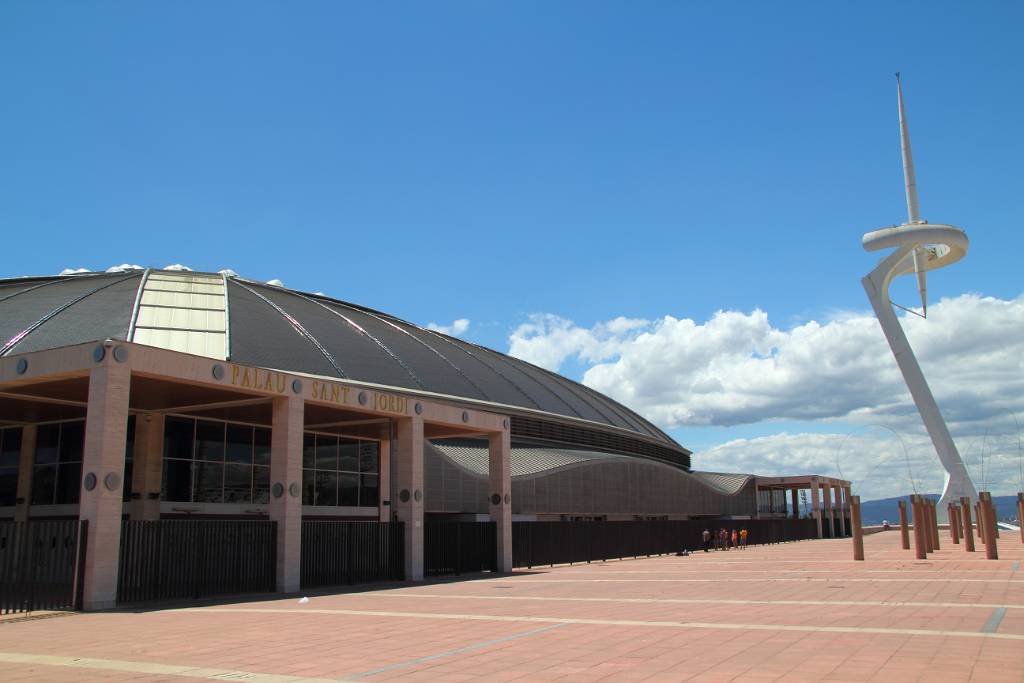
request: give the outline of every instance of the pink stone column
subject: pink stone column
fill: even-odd
[[[392,474],[396,481],[398,500],[391,503],[404,528],[404,549],[405,577],[407,581],[422,581],[424,574],[424,484],[423,453],[424,449],[423,420],[418,416],[395,419],[396,431],[394,445],[395,455],[395,470]]]
[[[958,506],[952,504],[949,504],[947,513],[952,543],[956,545],[960,543],[959,538],[959,525],[957,517],[958,510]]]
[[[817,478],[812,478],[811,483],[811,494],[812,514],[816,520],[817,528],[817,536],[819,539],[823,538],[823,527],[821,514],[821,510],[819,506],[819,486]]]
[[[21,444],[19,459],[18,476],[16,492],[16,502],[14,520],[18,522],[27,521],[31,502],[32,479],[34,468],[34,459],[37,440],[37,426],[33,424],[27,424],[22,427]]]
[[[489,434],[489,487],[490,497],[489,504],[490,520],[496,523],[497,570],[503,572],[512,572],[512,527],[510,443],[510,434],[508,428],[502,431]]]
[[[160,520],[160,497],[162,478],[162,465],[165,416],[161,413],[147,413],[136,415],[135,440],[133,455],[133,480],[130,484],[132,493],[138,493],[138,498],[133,498],[130,504],[130,516],[132,520]]]
[[[824,501],[824,512],[827,518],[827,526],[830,538],[835,538],[835,528],[834,511],[831,494],[832,488],[830,485],[825,485],[822,490]]]
[[[304,420],[304,402],[301,395],[292,395],[273,398],[272,410],[271,457],[269,519],[277,523],[277,548],[276,571],[277,591],[286,593],[295,592],[300,589],[302,497],[302,455]]]
[[[391,518],[391,484],[390,463],[391,443],[389,439],[384,439],[379,442],[379,457],[378,459],[379,467],[378,471],[379,475],[379,511],[378,520],[383,523],[390,522]]]
[[[1018,496],[1017,504],[1018,510],[1018,525],[1020,529],[1021,540],[1024,544],[1024,492],[1018,492],[1017,496]]]
[[[117,597],[120,541],[123,506],[122,491],[131,373],[128,363],[115,360],[113,350],[107,347],[101,361],[90,371],[82,467],[83,473],[79,507],[79,519],[88,522],[88,529],[83,582],[81,592],[84,609],[89,611],[115,608]],[[126,347],[119,347],[121,354]]]
[[[937,502],[929,499],[928,501],[929,523],[929,527],[931,535],[931,544],[933,549],[937,551],[940,550],[940,542],[937,515]]]
[[[836,499],[838,504],[839,514],[839,524],[840,536],[845,538],[847,532],[846,525],[847,510],[851,502],[851,498],[848,491],[845,490],[844,487],[836,486]],[[851,525],[852,523],[852,507],[851,509]]]
[[[919,560],[924,560],[927,556],[927,537],[924,507],[920,495],[915,494],[911,496],[914,539],[915,558]]]

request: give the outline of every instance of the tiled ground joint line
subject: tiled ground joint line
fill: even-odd
[[[966,578],[946,578],[941,575],[931,578],[819,578],[810,577],[754,578],[728,578],[729,582],[749,582],[760,583],[783,582],[835,582],[850,583],[854,582],[905,583],[940,582],[953,583],[1001,583],[1024,584],[1024,580],[1005,578],[978,579]],[[519,584],[548,583],[705,583],[722,583],[723,577],[712,578],[617,579],[613,578],[538,579],[531,577],[513,578],[488,579],[488,583]]]
[[[986,638],[1024,641],[1024,634],[1010,634],[939,630],[825,626],[805,626],[774,624],[752,624],[721,622],[691,622],[543,617],[438,613],[402,612],[370,610],[254,608],[185,608],[181,611],[236,614],[249,612],[256,613],[337,615],[447,620],[486,621],[525,623],[596,625],[607,626],[634,626],[691,629],[790,631],[797,632],[859,633],[924,636]]]
[[[173,665],[151,662],[131,661],[9,652],[0,652],[0,661],[7,663],[65,667],[95,670],[103,670],[158,675],[185,677],[224,681],[241,681],[245,683],[334,683],[334,679],[311,678],[191,666]]]
[[[356,674],[350,674],[343,680],[355,680],[391,671],[397,669],[411,667],[441,659],[528,637],[550,630],[563,627],[568,624],[557,623],[528,631],[481,642],[431,655],[389,665]]]
[[[506,601],[526,600],[557,602],[581,602],[655,604],[714,604],[759,605],[822,606],[872,606],[895,607],[971,608],[992,609],[1024,609],[1024,604],[1002,604],[939,602],[806,600],[708,599],[646,598],[614,598],[526,596],[455,594],[441,593],[433,594],[390,592],[373,593],[373,598],[401,598],[454,599],[458,600],[471,599]]]

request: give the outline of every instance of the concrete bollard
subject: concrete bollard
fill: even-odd
[[[940,550],[940,538],[937,517],[937,502],[929,499],[928,501],[930,521],[930,528],[932,536],[932,546],[935,551]]]
[[[935,549],[933,544],[934,538],[931,527],[931,507],[927,498],[922,495],[920,504],[922,512],[922,527],[924,534],[925,547],[926,553],[932,553]],[[915,527],[916,525],[916,516],[915,518]]]
[[[1024,544],[1024,492],[1018,492],[1018,498],[1017,502],[1018,512],[1018,525],[1020,528],[1021,540]]]
[[[904,500],[899,500],[898,505],[900,521],[900,529],[902,548],[905,549],[910,549],[909,525],[908,524],[906,504]]]
[[[995,533],[995,513],[992,504],[990,492],[980,492],[979,497],[981,505],[982,517],[984,520],[984,536],[986,544],[986,558],[992,560],[998,559],[997,543]]]
[[[860,495],[854,495],[850,497],[852,534],[853,544],[853,555],[855,561],[864,561],[863,533],[861,521],[860,499]]]
[[[961,497],[960,500],[963,528],[965,552],[975,552],[974,535],[973,527],[971,517],[971,506],[969,497]]]
[[[975,517],[977,524],[977,533],[978,537],[984,545],[985,541],[985,538],[983,526],[984,526],[984,521],[982,513],[981,503],[979,502],[974,505]]]
[[[911,498],[912,516],[913,520],[914,540],[915,557],[919,560],[923,560],[927,558],[927,547],[923,507],[920,495],[914,494]]]
[[[951,536],[951,540],[954,545],[959,545],[959,526],[957,518],[957,513],[958,509],[956,505],[952,504],[949,504],[947,511],[949,522],[949,528]]]

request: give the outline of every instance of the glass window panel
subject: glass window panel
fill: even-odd
[[[379,503],[379,482],[378,475],[374,474],[361,474],[360,501],[360,505],[366,507],[377,507]]]
[[[318,434],[316,437],[316,468],[319,470],[337,470],[337,437],[327,436]]]
[[[55,504],[78,504],[81,484],[82,462],[75,462],[73,463],[63,463],[58,466],[56,495]],[[103,485],[100,481],[97,486]]]
[[[11,506],[15,505],[17,494],[17,486],[18,472],[17,468],[3,467],[0,470],[0,507],[5,506]]]
[[[252,465],[228,463],[224,465],[224,503],[246,503],[251,502],[252,492]]]
[[[81,462],[83,458],[84,438],[84,422],[66,422],[61,425],[59,456],[60,463],[75,462]]]
[[[333,506],[337,505],[337,473],[332,471],[317,471],[315,481],[315,505],[320,505]]]
[[[225,424],[218,422],[210,422],[199,420],[196,427],[196,449],[195,460],[222,461],[224,457]]]
[[[218,462],[205,462],[196,460],[193,464],[193,502],[209,502],[216,503],[223,502],[223,487],[224,465]]]
[[[32,481],[32,490],[31,505],[46,505],[53,504],[54,500],[57,471],[56,465],[35,466]]]
[[[364,441],[360,443],[360,471],[366,473],[378,473],[379,443],[370,441]]]
[[[315,470],[311,469],[303,469],[302,505],[315,505]]]
[[[195,420],[175,417],[167,417],[165,422],[164,439],[164,458],[192,459],[194,442]]]
[[[249,426],[228,424],[226,431],[226,444],[225,459],[229,462],[250,464],[252,462],[253,438],[253,427]]]
[[[163,464],[162,500],[174,502],[191,502],[191,461],[168,459]]]
[[[253,463],[259,465],[269,465],[271,453],[271,429],[256,427],[254,431],[254,442]]]
[[[359,475],[353,474],[339,474],[339,500],[338,504],[344,506],[358,506]]]
[[[315,434],[310,433],[304,433],[303,442],[303,468],[314,469],[316,464]]]
[[[60,431],[60,424],[48,424],[39,426],[37,432],[37,439],[35,457],[35,464],[40,465],[45,464],[56,463],[58,458],[58,450]]]
[[[338,470],[352,472],[358,472],[359,462],[359,442],[354,440],[345,439],[341,439],[339,453],[340,453]]]
[[[11,428],[0,431],[0,459],[0,466],[5,466],[18,467],[20,460],[20,455],[22,431],[21,428]]]
[[[270,475],[270,468],[263,466],[253,466],[253,487],[252,502],[257,503],[269,503]]]

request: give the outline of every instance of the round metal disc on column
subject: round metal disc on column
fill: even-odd
[[[284,491],[284,486],[279,482],[273,483],[272,493],[275,498],[279,498],[283,495]]]
[[[400,492],[399,497],[400,501],[404,503],[409,501],[410,497],[410,492],[406,489],[404,489]]]
[[[366,405],[368,398],[366,394],[366,392],[360,392],[358,395],[358,401],[360,405]]]
[[[121,477],[115,472],[109,472],[104,479],[104,485],[108,490],[113,491],[117,490],[121,485]]]
[[[212,375],[215,379],[219,381],[223,379],[225,375],[225,370],[223,366],[219,364],[215,364],[212,368]]]
[[[421,490],[417,489],[414,493],[414,500],[419,503],[422,499],[422,494]]]
[[[91,491],[95,489],[97,482],[97,476],[92,472],[88,472],[83,479],[83,486],[87,491]]]
[[[24,375],[28,368],[28,360],[24,358],[20,358],[17,362],[16,367],[16,371],[18,375]]]
[[[99,345],[94,348],[92,355],[93,361],[98,363],[102,361],[105,356],[105,348],[101,345]]]
[[[496,505],[500,504],[502,499],[499,493],[493,493],[490,499],[491,504]]]
[[[289,486],[289,494],[293,497],[298,497],[300,491],[299,486],[296,482],[292,482]]]
[[[112,355],[115,361],[123,363],[128,359],[128,351],[125,347],[119,346],[113,349]]]
[[[294,394],[300,394],[302,390],[302,383],[299,379],[295,379],[292,383],[292,389]]]

